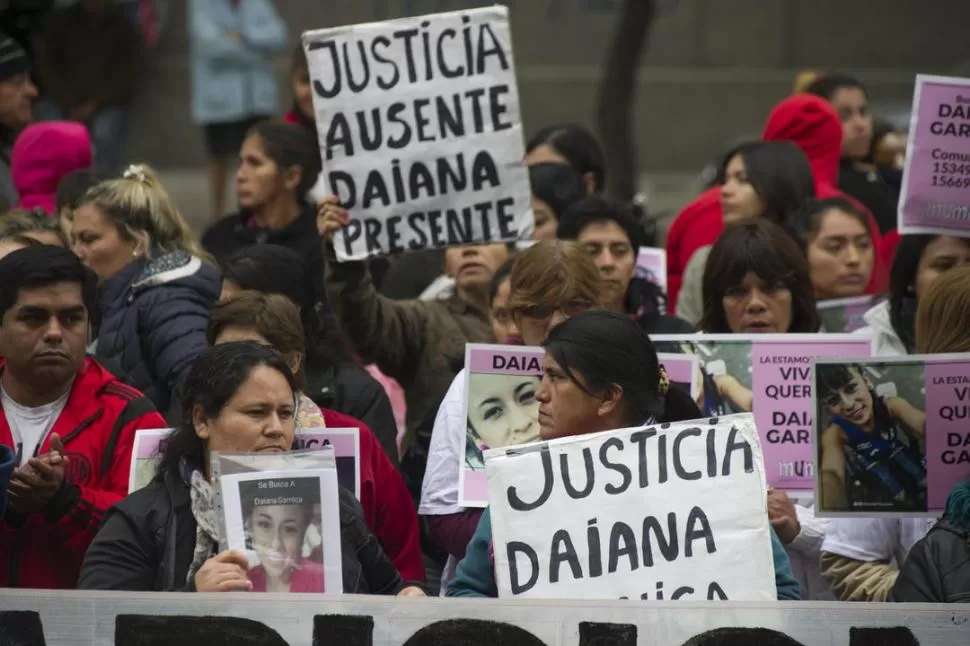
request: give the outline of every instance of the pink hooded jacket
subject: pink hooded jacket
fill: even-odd
[[[84,124],[68,121],[49,121],[35,123],[28,126],[17,136],[11,155],[11,173],[14,185],[20,197],[17,207],[27,209],[40,208],[55,216],[57,188],[62,178],[73,171],[90,167],[93,161],[90,135]]]

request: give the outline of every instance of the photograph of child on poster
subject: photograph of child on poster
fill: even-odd
[[[538,403],[535,398],[540,382],[540,377],[532,375],[471,373],[469,377],[466,448],[465,461],[466,469],[484,470],[483,452],[487,449],[519,445],[539,440]]]
[[[821,436],[817,442],[820,488],[819,509],[829,511],[926,511],[925,416],[924,369],[911,363],[864,368],[856,364],[819,364],[816,370],[817,418]]]
[[[247,549],[257,555],[259,561],[248,573],[255,592],[289,592],[322,593],[325,589],[321,523],[320,479],[315,477],[297,477],[282,479],[244,481],[239,483],[239,492]]]
[[[752,383],[751,342],[712,342],[682,342],[670,351],[697,355],[699,368],[697,404],[705,416],[721,416],[733,414],[751,412],[753,400]],[[668,345],[658,343],[658,351],[669,351],[660,345]]]

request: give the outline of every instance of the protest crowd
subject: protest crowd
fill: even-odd
[[[286,48],[288,32],[270,0],[189,1],[194,120],[204,129],[216,218],[197,236],[150,164],[125,157],[123,143],[134,80],[131,62],[150,34],[113,3],[82,1],[50,13],[28,52],[18,39],[0,33],[0,485],[0,587],[169,592],[321,592],[403,596],[621,598],[640,585],[643,598],[777,600],[959,603],[970,601],[970,471],[968,393],[970,358],[970,227],[953,215],[947,225],[904,224],[907,199],[920,197],[914,174],[944,177],[949,171],[920,169],[912,138],[872,113],[865,81],[835,70],[811,72],[765,115],[762,137],[720,152],[715,180],[675,216],[662,249],[648,247],[647,209],[608,194],[609,163],[594,132],[575,122],[521,125],[504,12],[423,27],[424,45],[362,30],[374,75],[360,81],[351,36],[309,31],[291,56],[292,107],[281,115],[271,57]],[[303,460],[321,436],[340,484],[322,489],[267,480],[231,491],[219,457],[243,453]],[[705,557],[750,544],[751,579],[741,587]],[[648,570],[679,559],[678,575],[704,578],[696,593],[651,579]],[[414,87],[431,78],[447,91],[427,100]],[[945,196],[967,213],[970,191],[964,184]],[[943,152],[935,164],[970,166],[970,155]],[[219,191],[237,162],[233,209]],[[970,119],[965,98],[939,119]],[[341,453],[338,429],[351,429],[353,448]],[[593,581],[619,573],[628,581],[614,588]],[[226,517],[235,494],[241,535]],[[160,437],[150,456],[138,437]],[[662,260],[649,270],[638,258],[646,253]]]

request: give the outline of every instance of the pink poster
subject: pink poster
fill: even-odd
[[[880,303],[883,298],[875,296],[861,296],[856,297],[818,301],[817,307],[822,323],[823,330],[828,333],[850,333],[867,326],[864,316],[870,309]]]
[[[459,503],[467,507],[483,507],[488,505],[487,481],[485,475],[483,453],[486,449],[520,445],[539,440],[538,405],[535,395],[541,380],[544,350],[540,347],[475,344],[467,344],[466,349],[466,400],[465,404],[466,440],[459,478]]]
[[[754,414],[764,456],[767,482],[771,486],[791,491],[814,489],[814,463],[813,465],[811,363],[812,357],[867,357],[871,355],[871,341],[869,335],[829,334],[788,334],[782,335],[732,334],[728,335],[656,335],[652,337],[659,350],[666,352],[683,352],[698,357],[701,380],[698,405],[704,415],[719,416],[750,412]]]
[[[647,247],[639,247],[636,264],[638,275],[657,285],[666,293],[667,289],[666,256],[665,250],[661,248]]]
[[[970,476],[970,355],[911,355],[905,357],[851,360],[819,360],[815,367],[818,468],[816,503],[819,514],[831,516],[854,515],[939,515],[953,487]]]
[[[898,229],[902,234],[921,233],[963,236],[970,236],[970,79],[961,78],[917,75],[907,151],[898,212]]]

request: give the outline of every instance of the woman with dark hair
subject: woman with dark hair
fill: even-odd
[[[728,154],[721,172],[720,197],[724,226],[751,219],[762,218],[781,225],[815,195],[815,183],[808,159],[799,147],[788,141],[744,143]],[[697,249],[687,264],[677,306],[677,315],[694,324],[698,323],[702,315],[703,301],[701,285],[711,246]]]
[[[703,274],[703,312],[697,328],[707,333],[814,333],[819,331],[820,323],[805,258],[795,241],[779,226],[763,217],[729,226],[713,246]]]
[[[283,358],[273,350],[250,343],[228,343],[207,349],[192,367],[186,379],[181,424],[170,437],[153,482],[111,508],[82,565],[78,588],[83,589],[144,591],[251,591],[254,585],[247,576],[248,564],[245,555],[231,550],[217,551],[223,539],[208,458],[211,452],[289,452],[294,440],[297,382]],[[350,491],[339,489],[344,591],[354,593],[424,595],[418,587],[405,587],[400,576],[364,522],[362,510]]]
[[[786,224],[802,247],[808,260],[813,289],[817,300],[854,297],[863,295],[872,275],[875,263],[875,253],[866,215],[846,198],[836,197],[808,202],[801,210],[791,216]]]
[[[573,314],[605,306],[605,291],[601,275],[589,255],[575,243],[558,240],[541,240],[520,253],[512,266],[507,293],[501,282],[493,282],[492,327],[499,342],[538,346],[544,341],[549,331]],[[459,503],[459,471],[464,460],[471,464],[482,459],[473,431],[469,433],[467,416],[465,411],[467,376],[464,368],[456,375],[436,411],[428,451],[427,467],[423,475],[419,514],[427,520],[431,537],[449,556],[442,582],[446,584],[459,560],[464,556],[466,547],[478,524],[482,511],[477,508],[464,508]]]
[[[564,212],[572,205],[581,200],[587,193],[582,177],[570,167],[563,164],[545,162],[529,165],[529,172],[532,195],[531,205],[534,221],[533,240],[556,238],[559,221]]]
[[[540,404],[540,435],[546,440],[651,424],[695,419],[701,414],[689,394],[670,384],[649,338],[636,323],[621,314],[605,311],[590,311],[575,315],[551,329],[544,343],[543,378],[536,397]],[[489,511],[486,509],[446,595],[458,597],[496,597],[497,589],[491,555],[492,534]],[[779,599],[799,599],[798,584],[791,575],[787,557],[777,537],[772,531],[772,543]]]
[[[868,327],[862,329],[874,336],[874,356],[899,356],[915,352],[915,319],[919,299],[935,279],[950,268],[961,265],[970,264],[970,240],[948,236],[922,235],[907,235],[902,237],[896,252],[890,274],[890,286],[888,299],[868,311],[864,316]]]
[[[661,288],[654,283],[636,275],[637,269],[636,261],[641,242],[641,231],[632,207],[613,199],[599,195],[591,195],[575,203],[566,210],[559,222],[558,237],[565,240],[575,240],[593,259],[603,278],[609,307],[615,311],[628,313],[648,334],[667,334],[688,333],[692,331],[690,324],[680,318],[666,314],[667,299]]]
[[[576,172],[581,175],[588,194],[599,193],[604,190],[606,182],[606,166],[603,151],[595,136],[585,127],[575,123],[561,123],[549,125],[534,133],[527,143],[525,161],[528,166],[541,163],[551,163],[569,166]]]
[[[304,371],[307,383],[306,393],[319,407],[337,411],[358,419],[371,428],[393,464],[398,465],[397,428],[388,397],[381,385],[355,362],[331,315],[316,301],[304,260],[292,250],[273,244],[242,248],[224,261],[221,300],[241,290],[252,290],[267,294],[279,294],[288,298],[298,307],[305,337],[305,356]]]
[[[314,303],[327,301],[323,284],[323,262],[320,237],[316,227],[316,207],[308,201],[308,192],[316,181],[321,169],[320,155],[315,139],[310,139],[300,127],[276,121],[263,121],[252,127],[243,142],[235,184],[240,211],[236,214],[228,216],[213,224],[202,236],[202,246],[221,264],[241,248],[257,244],[274,244],[290,248],[304,259],[314,291]]]
[[[298,430],[318,428],[359,428],[359,496],[365,520],[400,573],[409,580],[424,580],[425,572],[419,544],[418,521],[408,490],[395,464],[385,453],[369,426],[358,419],[317,405],[305,395],[304,362],[305,355],[304,334],[297,306],[284,295],[243,291],[217,303],[213,310],[207,329],[207,340],[210,345],[247,341],[271,347],[285,358],[300,386],[295,423]]]

